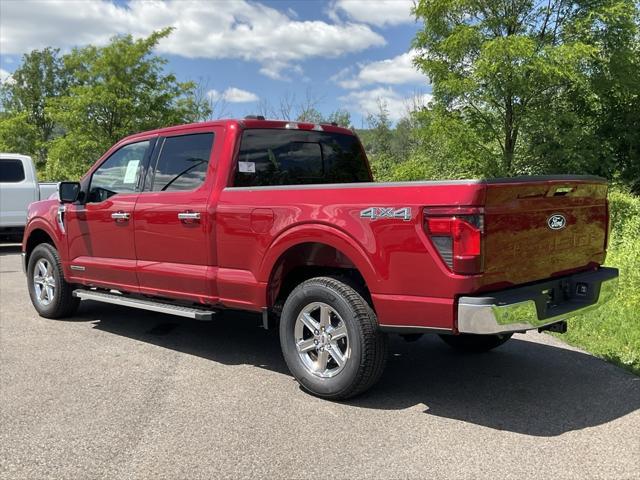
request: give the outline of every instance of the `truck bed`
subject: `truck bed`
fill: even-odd
[[[436,182],[413,182],[225,188],[220,196],[217,213],[218,260],[222,277],[219,283],[222,302],[228,297],[231,305],[237,300],[239,286],[245,304],[256,297],[254,290],[262,282],[269,282],[269,271],[264,266],[281,236],[297,229],[312,242],[329,242],[336,234],[355,245],[348,253],[340,246],[349,259],[362,273],[385,322],[408,322],[396,312],[400,301],[413,305],[409,310],[418,324],[450,329],[454,323],[454,304],[457,297],[536,281],[542,279],[595,268],[604,261],[607,213],[605,180],[595,177],[554,176],[488,180],[467,180]],[[453,208],[474,207],[483,212],[485,233],[483,239],[484,271],[475,275],[457,275],[449,269],[425,232],[423,222],[425,208]],[[411,218],[363,218],[362,212],[372,208],[409,209]],[[564,215],[567,224],[559,230],[550,229],[547,222],[550,216],[557,213]]]

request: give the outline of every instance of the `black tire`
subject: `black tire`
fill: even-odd
[[[285,302],[280,321],[279,333],[283,355],[289,369],[303,389],[316,396],[327,399],[340,400],[350,398],[362,393],[374,385],[382,374],[386,363],[388,351],[388,336],[379,330],[375,313],[365,299],[353,288],[342,281],[331,277],[317,277],[303,282],[294,289]],[[306,308],[319,303],[327,305],[332,309],[332,319],[346,328],[349,354],[341,370],[332,377],[327,378],[318,373],[313,373],[301,358],[304,354],[298,352],[295,330],[298,318]],[[332,353],[328,353],[329,359],[327,366],[332,362],[338,365]],[[312,350],[310,356],[320,354]],[[335,344],[331,344],[335,353]]]
[[[33,305],[39,315],[45,318],[55,319],[67,317],[73,315],[77,309],[80,300],[72,295],[73,287],[64,280],[61,262],[57,250],[50,244],[44,243],[37,246],[30,255],[27,270],[27,278],[29,294]],[[45,305],[38,297],[34,280],[34,271],[40,259],[48,262],[51,266],[51,275],[55,282],[55,287],[53,291],[53,296],[48,304]]]
[[[500,346],[506,342],[513,336],[510,332],[509,334],[489,335],[462,334],[458,335],[440,335],[440,338],[446,343],[453,348],[460,351],[474,353],[479,353],[488,351]]]

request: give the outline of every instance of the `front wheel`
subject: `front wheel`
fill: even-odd
[[[380,378],[385,366],[387,355],[387,335],[379,331],[375,314],[364,298],[353,288],[337,279],[329,277],[317,277],[304,282],[294,289],[285,302],[280,322],[280,341],[285,360],[292,374],[304,389],[319,397],[336,400],[350,398],[367,390]]]
[[[440,338],[446,343],[453,348],[460,351],[475,353],[485,352],[493,349],[507,342],[513,335],[509,333],[510,334],[488,335],[462,334],[456,335],[440,335]]]
[[[59,256],[57,251],[52,245],[43,243],[37,246],[30,255],[28,264],[27,273],[28,288],[32,303],[40,316],[53,319],[66,317],[72,315],[76,310],[79,304],[79,299],[72,296],[72,286],[65,281]]]

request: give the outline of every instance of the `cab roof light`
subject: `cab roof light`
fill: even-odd
[[[305,130],[320,131],[324,131],[323,127],[319,124],[308,123],[300,122],[290,122],[285,125],[286,130],[287,129],[298,129]]]

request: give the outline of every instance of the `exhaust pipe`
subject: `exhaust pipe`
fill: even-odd
[[[564,320],[538,328],[538,332],[548,331],[563,334],[567,332],[567,322]]]

